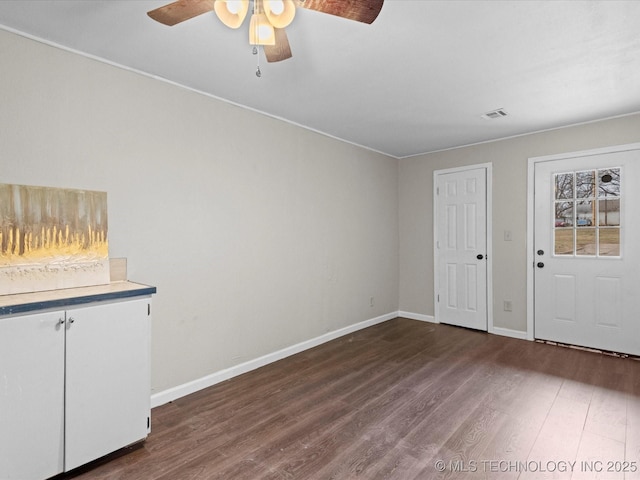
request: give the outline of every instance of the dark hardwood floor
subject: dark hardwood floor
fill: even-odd
[[[640,361],[508,338],[453,327],[402,319],[396,319],[341,338],[154,409],[152,413],[152,432],[145,442],[58,478],[82,480],[296,479],[388,479],[487,478],[491,479],[542,478],[578,479],[589,478],[640,479]]]

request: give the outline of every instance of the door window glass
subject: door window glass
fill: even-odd
[[[555,177],[555,199],[574,199],[573,191],[574,181],[572,172],[565,174],[557,174]]]
[[[554,174],[554,255],[575,256],[619,257],[621,250],[620,242],[621,214],[621,168],[601,169]]]

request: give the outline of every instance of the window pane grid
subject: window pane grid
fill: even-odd
[[[561,173],[554,175],[554,254],[560,256],[585,257],[620,257],[621,248],[620,239],[621,171],[620,167]]]

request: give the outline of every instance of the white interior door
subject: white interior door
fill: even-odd
[[[444,323],[487,331],[487,167],[435,172],[436,196],[435,216],[436,220],[435,256],[436,262],[436,320]]]
[[[640,291],[640,267],[637,241],[640,225],[640,191],[637,187],[640,176],[640,150],[632,150],[540,162],[535,164],[534,261],[534,331],[536,338],[630,354],[640,354],[640,322],[635,307]]]

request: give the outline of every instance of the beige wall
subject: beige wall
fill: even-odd
[[[129,279],[158,286],[154,302],[152,345],[152,391],[159,392],[306,340],[398,310],[398,161],[222,102],[200,94],[5,32],[0,32],[0,182],[108,191],[110,256],[128,258]]]
[[[640,142],[640,114],[619,118],[440,152],[400,160],[399,176],[400,234],[400,310],[421,315],[434,315],[433,292],[433,170],[490,162],[493,164],[493,283],[494,323],[496,327],[520,331],[526,331],[526,256],[527,172],[528,158],[630,143]],[[503,312],[503,300],[513,300],[513,312]],[[504,230],[512,231],[512,242],[504,241]]]

